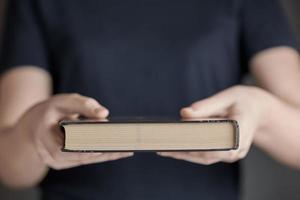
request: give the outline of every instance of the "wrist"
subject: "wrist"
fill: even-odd
[[[262,109],[261,115],[258,121],[258,127],[255,133],[254,138],[254,143],[258,142],[259,144],[259,140],[263,140],[268,139],[269,136],[270,138],[270,133],[276,121],[276,119],[275,119],[279,113],[278,107],[282,106],[280,100],[270,93],[269,92],[262,89],[258,89],[260,93],[260,98],[259,96],[258,101],[261,102],[260,106],[261,111]]]

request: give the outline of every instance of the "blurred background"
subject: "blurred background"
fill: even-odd
[[[289,200],[300,200],[300,171],[296,171],[288,168],[274,161],[258,149],[253,146],[248,156],[241,164],[241,176],[242,196],[241,200],[280,200],[284,199]],[[0,184],[0,200],[37,200],[39,196],[39,191],[35,188],[19,191],[13,191],[5,187]],[[281,0],[295,32],[300,38],[300,0]],[[5,0],[0,0],[0,38],[2,31],[2,23]]]

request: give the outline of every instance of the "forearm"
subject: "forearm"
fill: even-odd
[[[17,67],[7,72],[1,76],[0,87],[0,111],[1,109],[0,118],[0,181],[1,181],[10,186],[20,187],[33,185],[41,179],[46,172],[46,168],[39,158],[32,142],[27,134],[25,134],[25,127],[21,128],[17,131],[15,126],[22,115],[32,106],[48,98],[51,93],[51,77],[46,71],[42,70],[38,67],[30,66],[24,66],[22,67]],[[13,128],[6,128],[8,127],[15,127]]]
[[[300,97],[298,90],[300,86],[300,61],[299,52],[294,49],[286,47],[278,47],[265,50],[259,53],[250,60],[250,68],[252,73],[260,86],[274,95],[273,98],[268,98],[265,107],[268,107],[268,113],[264,118],[263,128],[261,128],[255,136],[255,144],[264,150],[276,159],[289,165],[300,168]]]
[[[13,187],[27,187],[35,185],[43,178],[47,171],[47,167],[41,160],[38,155],[30,138],[26,136],[26,134],[14,131],[13,129],[5,129],[0,132],[0,178],[3,183],[8,186]]]
[[[300,122],[299,124],[300,116],[300,109],[297,108],[275,98],[274,101],[270,103],[270,109],[268,113],[265,118],[264,124],[255,136],[254,139],[254,143],[259,147],[264,150],[277,160],[286,164],[290,166],[300,168]]]

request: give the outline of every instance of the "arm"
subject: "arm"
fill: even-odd
[[[0,177],[2,181],[10,185],[30,185],[43,177],[47,171],[46,165],[41,162],[33,147],[24,134],[11,134],[9,130],[16,124],[18,120],[25,111],[35,104],[49,98],[51,92],[51,79],[48,73],[37,68],[30,67],[21,69],[13,70],[6,73],[2,78],[0,84],[0,161]]]
[[[276,159],[291,166],[300,168],[300,122],[299,124],[300,116],[300,95],[299,91],[300,87],[300,60],[298,52],[289,48],[275,48],[263,52],[254,57],[251,62],[251,70],[257,81],[260,86],[274,95],[278,97],[278,101],[275,105],[270,105],[272,109],[263,129],[255,135],[254,142],[256,145],[264,150]]]
[[[293,49],[282,46],[295,47],[296,41],[278,0],[242,0],[240,6],[240,14],[237,20],[240,21],[240,41],[245,59],[250,60],[249,67],[263,90],[256,87],[235,86],[206,99],[194,103],[187,108],[181,109],[181,115],[186,118],[217,117],[215,116],[233,118],[239,121],[240,127],[240,146],[237,151],[221,152],[200,152],[172,153],[163,153],[162,155],[185,160],[202,164],[210,164],[222,161],[225,162],[233,162],[245,157],[253,141],[258,146],[263,149],[275,158],[289,165],[300,167],[299,151],[300,139],[299,106],[300,98],[299,89],[300,77],[299,54]]]
[[[300,167],[300,125],[299,121],[300,117],[300,94],[297,92],[300,85],[300,72],[299,55],[294,49],[283,48],[274,48],[266,50],[254,56],[250,63],[252,72],[264,90],[255,87],[241,86],[235,86],[206,99],[194,103],[190,106],[181,110],[182,117],[187,118],[226,117],[236,119],[240,125],[240,146],[238,150],[223,152],[167,152],[159,153],[159,155],[180,159],[201,164],[212,164],[218,162],[233,162],[243,158],[246,156],[253,141],[261,148],[278,160],[295,167]]]
[[[63,137],[58,127],[58,122],[63,119],[69,118],[73,118],[79,115],[91,118],[98,118],[102,119],[108,117],[108,110],[102,106],[94,99],[76,94],[63,94],[51,96],[51,79],[49,74],[45,71],[36,67],[19,67],[21,68],[11,70],[3,75],[1,82],[0,120],[0,180],[8,186],[17,187],[23,187],[35,185],[44,177],[49,167],[53,168],[58,170],[92,163],[95,163],[124,158],[132,155],[132,153],[71,153],[61,152]]]

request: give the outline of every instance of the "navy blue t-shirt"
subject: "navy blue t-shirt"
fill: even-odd
[[[294,46],[295,42],[278,2],[273,0],[86,0],[8,0],[7,15],[1,69],[3,71],[19,65],[34,65],[49,71],[53,77],[54,93],[65,93],[76,92],[96,99],[109,109],[112,117],[125,116],[164,116],[178,117],[181,108],[231,86],[238,84],[246,71],[248,61],[258,52],[268,48],[279,46]],[[153,153],[137,153],[134,157],[116,161],[90,165],[59,171],[51,170],[41,185],[44,199],[101,199],[112,200],[121,199],[136,200],[195,199],[218,200],[223,199],[234,200],[238,198],[238,164],[228,164],[222,163],[205,166],[168,158],[160,157]]]

